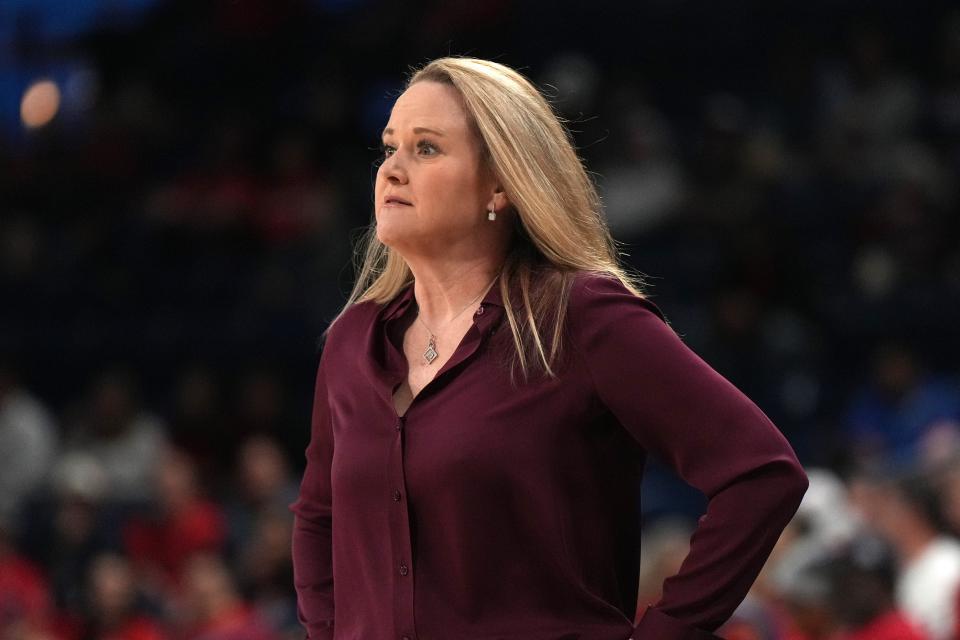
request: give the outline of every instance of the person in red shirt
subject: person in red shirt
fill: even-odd
[[[223,549],[226,538],[225,516],[220,505],[204,497],[198,482],[196,469],[190,458],[181,452],[171,451],[157,467],[156,489],[157,513],[132,518],[126,525],[123,532],[124,544],[141,580],[160,593],[177,590],[185,563],[192,554],[203,551],[219,551]]]
[[[307,465],[294,509],[293,558],[299,613],[311,639],[432,640],[440,638],[504,638],[530,640],[693,640],[712,637],[746,594],[807,488],[807,478],[787,440],[761,409],[685,344],[620,263],[593,185],[549,103],[525,77],[502,64],[471,58],[442,58],[417,71],[395,104],[383,133],[383,155],[375,184],[375,219],[360,253],[367,256],[346,307],[328,329],[317,373]],[[639,528],[638,485],[647,456],[656,456],[709,498],[680,571],[664,580],[661,598],[637,617]]]
[[[18,553],[13,544],[10,525],[0,520],[0,638],[31,637],[31,633],[42,636],[51,621],[50,617],[53,612],[51,594],[46,578],[34,564]]]
[[[188,560],[185,567],[181,609],[182,623],[181,640],[280,640],[278,634],[267,625],[250,605],[242,599],[238,592],[235,579],[221,558],[212,553],[197,553]]]
[[[844,628],[836,640],[927,640],[927,636],[910,622],[895,606],[894,594],[896,577],[896,567],[893,553],[884,542],[877,538],[863,537],[854,542],[830,563],[832,602],[838,620]]]
[[[85,613],[81,615],[61,611],[56,636],[61,640],[168,640],[168,635],[160,622],[140,610],[134,575],[127,559],[114,553],[102,553],[92,561],[85,591],[88,600]]]

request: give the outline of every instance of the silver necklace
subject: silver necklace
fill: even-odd
[[[437,338],[433,331],[427,326],[420,316],[418,307],[417,314],[417,318],[420,322],[427,330],[429,334],[429,338],[427,346],[423,353],[423,356],[429,366],[439,355],[436,343]],[[446,323],[448,325],[479,300],[489,289],[496,281],[500,274],[498,273],[491,283],[476,297],[470,302],[458,313]]]

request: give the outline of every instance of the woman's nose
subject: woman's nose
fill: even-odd
[[[406,170],[398,160],[398,155],[395,151],[393,154],[385,159],[381,166],[381,171],[386,179],[392,182],[405,183],[407,179]]]

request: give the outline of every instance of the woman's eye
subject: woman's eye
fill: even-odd
[[[435,155],[438,150],[435,145],[428,141],[421,141],[417,143],[417,149],[426,155]],[[385,143],[381,143],[380,148],[382,158],[387,158],[396,153],[396,148],[391,145]]]

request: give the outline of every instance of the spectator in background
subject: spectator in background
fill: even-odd
[[[180,613],[182,617],[183,629],[181,636],[184,640],[277,640],[276,634],[267,627],[259,617],[239,595],[235,580],[221,558],[214,554],[198,553],[189,558],[185,564],[184,583]]]
[[[773,640],[827,637],[834,631],[835,620],[825,606],[828,581],[820,564],[828,564],[833,553],[856,538],[863,526],[851,505],[846,487],[840,478],[827,469],[813,468],[806,470],[810,484],[794,517],[785,529],[748,597],[723,629],[729,640],[768,638]]]
[[[848,489],[839,476],[827,469],[813,468],[808,471],[810,486],[798,510],[795,521],[800,530],[800,541],[802,545],[814,547],[824,552],[833,552],[842,548],[863,531],[863,521],[851,505]]]
[[[921,97],[916,79],[900,70],[889,43],[890,38],[881,25],[867,20],[855,21],[847,39],[848,54],[831,66],[825,66],[820,78],[822,122],[820,128],[825,162],[835,163],[835,168],[847,178],[862,183],[872,180],[881,181],[888,178],[900,146],[908,142],[921,113]]]
[[[119,522],[105,501],[108,480],[103,470],[91,456],[75,451],[60,457],[51,475],[51,491],[44,498],[31,505],[29,516],[25,521],[24,549],[40,562],[51,582],[56,606],[68,615],[79,615],[85,605],[85,586],[90,564],[97,555],[110,548],[115,547],[119,539]]]
[[[246,160],[250,143],[250,122],[241,117],[225,117],[210,129],[203,141],[196,166],[165,185],[154,189],[147,195],[144,207],[146,217],[152,223],[167,230],[173,238],[183,241],[185,236],[198,235],[212,241],[239,240],[243,234],[244,222],[251,216],[260,194],[260,186]]]
[[[183,572],[188,560],[193,554],[203,551],[219,552],[223,550],[226,538],[226,522],[221,506],[205,497],[199,484],[194,462],[181,452],[171,450],[157,462],[155,474],[156,510],[133,517],[126,525],[123,532],[124,545],[134,564],[139,579],[149,590],[150,594],[165,596],[176,594],[182,585]]]
[[[7,640],[34,640],[45,638],[53,609],[48,584],[39,569],[24,557],[19,554],[13,545],[9,522],[0,520],[0,638]]]
[[[292,521],[287,510],[274,506],[260,512],[239,558],[239,583],[244,593],[249,597],[252,606],[263,621],[273,629],[298,640],[302,639],[302,628],[297,617],[296,594],[294,587],[291,554]]]
[[[10,365],[0,360],[0,520],[11,520],[16,517],[23,501],[39,488],[47,473],[55,456],[58,436],[52,415],[40,402],[18,384],[15,374]]]
[[[281,434],[288,418],[285,413],[287,405],[284,383],[276,368],[269,367],[252,367],[243,372],[236,391],[236,400],[234,404],[237,408],[232,420],[235,434],[245,437],[257,434]]]
[[[686,187],[681,165],[676,157],[673,135],[668,122],[653,106],[645,102],[639,92],[626,90],[622,91],[623,103],[617,119],[618,134],[614,137],[623,147],[609,165],[600,172],[604,179],[601,185],[605,204],[605,212],[612,230],[627,242],[635,241],[661,226],[668,224],[676,214]]]
[[[180,371],[174,384],[171,413],[170,434],[173,445],[191,456],[201,467],[216,476],[221,476],[229,471],[223,455],[223,441],[231,436],[229,421],[226,419],[221,378],[218,371],[211,365],[202,363],[188,365]]]
[[[140,407],[132,372],[122,369],[112,369],[102,374],[93,385],[86,414],[74,430],[72,439],[68,444],[68,450],[85,452],[98,462],[107,477],[108,499],[133,504],[141,504],[149,500],[151,493],[151,483],[157,461],[162,458],[163,451],[167,444],[166,428],[162,420]]]
[[[255,435],[245,440],[241,446],[236,461],[236,481],[230,485],[235,488],[226,508],[229,523],[230,549],[232,553],[238,551],[244,541],[250,539],[260,517],[278,508],[284,509],[297,498],[297,486],[284,453],[274,439],[265,435]]]
[[[88,601],[86,615],[79,619],[67,619],[61,627],[60,640],[165,640],[168,636],[158,621],[143,611],[143,604],[137,590],[133,572],[127,560],[119,555],[109,553],[98,556],[92,563],[87,582]]]
[[[228,550],[238,569],[238,585],[249,598],[253,607],[270,628],[299,639],[303,629],[297,619],[296,592],[293,588],[293,568],[290,562],[292,525],[287,506],[296,499],[297,485],[290,472],[290,465],[276,440],[267,435],[253,435],[243,442],[236,460],[234,491],[226,506],[229,536]]]
[[[940,466],[934,469],[934,484],[939,501],[940,513],[942,513],[945,525],[954,540],[960,535],[960,453],[954,451],[951,457],[947,458]],[[956,638],[960,638],[960,588],[958,588],[953,605],[956,613],[954,634]]]
[[[894,342],[884,342],[874,352],[871,379],[854,396],[846,415],[846,430],[856,461],[860,463],[878,463],[889,460],[901,467],[916,462],[921,456],[924,440],[932,435],[935,427],[937,437],[942,437],[941,429],[960,430],[960,389],[955,381],[939,377],[925,371],[915,352],[905,345]]]
[[[829,574],[830,555],[817,548],[808,548],[800,558],[795,557],[789,565],[781,569],[778,578],[783,600],[789,615],[788,624],[784,634],[784,640],[833,640],[838,628],[837,622],[832,609]]]
[[[338,205],[336,188],[325,179],[315,162],[310,141],[313,132],[293,130],[279,135],[271,150],[271,179],[264,189],[258,205],[252,213],[251,222],[259,236],[271,245],[283,246],[298,242],[314,243],[319,241],[319,234],[330,229]]]
[[[875,511],[873,524],[882,537],[891,545],[896,555],[899,574],[896,582],[895,597],[896,605],[932,640],[951,640],[957,625],[957,612],[956,605],[960,589],[960,542],[948,534],[940,510],[939,498],[930,477],[913,473],[901,475],[892,481],[881,482],[879,494],[883,501],[883,508]]]
[[[864,537],[858,540],[832,560],[830,568],[831,584],[831,601],[837,618],[844,630],[837,640],[925,640],[926,636],[897,609],[894,600],[896,573],[895,559],[887,545],[877,538]]]
[[[284,453],[274,438],[264,435],[254,435],[242,443],[236,462],[236,481],[230,484],[235,490],[226,507],[229,525],[229,552],[239,568],[238,577],[239,585],[261,617],[273,629],[298,636],[303,631],[296,616],[296,596],[293,586],[291,551],[292,521],[287,506],[296,499],[297,488]]]
[[[731,619],[718,630],[719,635],[727,640],[780,640],[774,617],[756,598],[748,595],[735,612]]]
[[[935,470],[936,484],[940,502],[940,510],[943,515],[946,525],[954,537],[960,537],[960,453],[955,453]]]
[[[786,559],[790,557],[799,541],[803,540],[802,522],[796,516],[781,535],[768,560],[744,601],[737,609],[727,624],[719,629],[719,635],[729,640],[781,640],[794,637],[793,623],[786,600],[777,579],[777,571]]]

